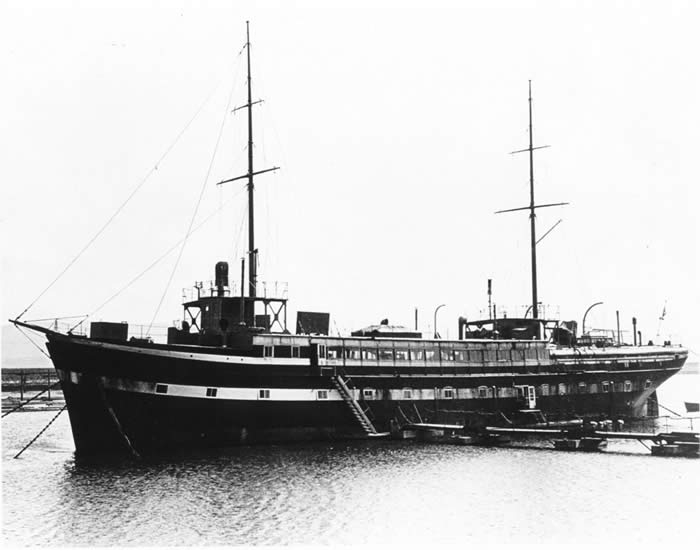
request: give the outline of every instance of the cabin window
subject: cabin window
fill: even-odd
[[[318,390],[317,393],[317,397],[319,400],[323,400],[328,399],[328,390]]]
[[[395,351],[395,359],[398,361],[408,361],[408,354],[409,356],[408,350],[404,350],[398,349],[396,350]]]
[[[483,361],[483,357],[482,350],[470,350],[469,353],[469,357],[470,361],[475,362],[481,362]]]
[[[544,396],[548,396],[549,394],[549,384],[542,384],[541,387],[541,395]]]
[[[292,358],[300,358],[300,346],[292,346],[291,349],[291,354]]]
[[[652,385],[652,381],[648,379],[645,381],[644,388],[646,389],[650,388]]]
[[[412,399],[413,397],[413,393],[412,389],[403,389],[403,399]]]
[[[411,351],[410,349],[410,354],[411,360],[416,361],[424,361],[425,359],[425,355],[424,350],[420,349],[412,349]]]
[[[443,392],[443,398],[446,399],[453,399],[454,397],[454,389],[452,388],[444,388],[442,394]]]
[[[338,360],[342,358],[342,348],[338,347],[330,347],[332,348],[328,348],[327,357],[329,359],[334,360]]]
[[[392,349],[380,348],[379,351],[379,359],[383,361],[392,361],[393,359],[393,351]]]
[[[363,359],[370,360],[375,360],[377,359],[377,355],[376,350],[364,349],[362,351],[363,355]]]
[[[259,399],[269,399],[270,397],[270,390],[268,389],[260,389],[259,392]]]
[[[502,362],[511,360],[510,359],[510,352],[507,350],[499,350],[497,353],[497,359]]]
[[[610,391],[609,382],[607,381],[603,381],[602,384],[602,391],[603,393],[607,393]]]
[[[596,383],[591,383],[589,393],[598,393],[598,387]]]
[[[455,356],[454,359],[459,362],[467,362],[467,351],[465,350],[455,350],[454,352]]]
[[[558,392],[560,395],[564,395],[567,394],[567,385],[564,383],[560,383],[558,386]]]
[[[346,348],[345,353],[346,353],[346,357],[347,359],[358,360],[361,358],[360,350],[355,348],[351,348],[351,349]]]
[[[478,389],[478,397],[481,398],[487,398],[488,396],[488,387],[486,386],[479,386]]]
[[[166,384],[156,384],[155,391],[156,393],[161,394],[167,394],[168,392],[168,385]]]
[[[453,361],[454,359],[454,354],[453,350],[449,349],[441,349],[440,352],[441,360],[444,361]]]
[[[216,397],[217,395],[217,388],[207,388],[206,391],[206,396],[209,397]]]
[[[488,361],[497,361],[497,354],[495,350],[488,350],[484,352],[485,360]]]
[[[274,349],[273,346],[264,346],[264,357],[273,357],[274,353]]]
[[[632,390],[632,382],[629,380],[625,380],[624,383],[624,391],[627,392],[631,392]]]
[[[578,383],[578,392],[581,393],[586,393],[587,391],[587,384],[583,381]]]
[[[325,358],[326,356],[326,346],[324,345],[319,345],[318,348],[318,354],[319,358]]]
[[[435,350],[431,350],[425,350],[425,360],[428,361],[434,361],[435,359]]]
[[[368,400],[374,400],[375,398],[376,390],[369,388],[364,388],[362,392],[363,399]]]

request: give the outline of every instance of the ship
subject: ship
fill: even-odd
[[[402,426],[451,424],[456,426],[513,425],[522,417],[532,422],[631,417],[647,414],[658,387],[682,368],[689,352],[680,346],[643,344],[624,345],[618,337],[577,336],[576,324],[542,317],[537,294],[535,209],[549,206],[534,203],[532,124],[532,93],[529,89],[530,145],[522,151],[530,154],[530,205],[506,211],[526,210],[530,212],[533,306],[521,317],[496,317],[495,307],[477,321],[459,318],[457,339],[425,338],[421,332],[382,321],[343,336],[330,334],[328,312],[298,312],[294,333],[287,328],[287,295],[259,290],[254,232],[254,178],[276,168],[254,169],[253,106],[250,71],[250,32],[246,24],[247,93],[248,163],[247,174],[218,183],[247,179],[248,211],[247,285],[245,259],[242,263],[240,291],[234,293],[226,260],[215,264],[213,285],[196,284],[183,305],[183,321],[168,329],[166,344],[148,338],[128,337],[129,325],[123,322],[91,322],[89,335],[21,320],[22,314],[10,322],[42,334],[63,390],[77,456],[108,455],[142,455],[156,452],[270,442],[380,438],[399,433]]]

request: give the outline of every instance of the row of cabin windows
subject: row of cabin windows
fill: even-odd
[[[561,395],[579,393],[601,393],[624,392],[631,392],[637,389],[642,389],[629,380],[622,381],[624,382],[604,381],[597,383],[587,383],[582,381],[577,384],[571,384],[561,383],[556,385],[542,384],[536,387],[536,391],[538,396]],[[652,381],[647,379],[643,385],[643,389],[651,388]]]
[[[345,359],[351,360],[388,361],[454,361],[458,362],[509,361],[521,361],[525,359],[534,360],[546,358],[546,351],[537,349],[517,350],[466,350],[444,349],[439,350],[429,349],[393,349],[389,348],[367,349],[344,348]],[[341,360],[343,356],[343,348],[328,348],[325,358],[331,360]],[[319,354],[322,359],[323,354]]]
[[[436,349],[402,349],[380,348],[367,349],[334,347],[327,348],[324,344],[318,346],[318,357],[330,360],[340,360],[344,358],[349,360],[388,361],[432,361],[483,362],[535,360],[547,358],[546,350],[540,349],[509,350],[505,349],[500,350],[484,349],[474,350]],[[263,356],[267,358],[288,356],[290,346],[278,346],[284,353],[275,353],[275,346],[265,345],[263,349]],[[301,346],[291,346],[291,358],[301,358]]]
[[[629,379],[623,382],[603,381],[599,385],[595,383],[588,384],[582,381],[575,385],[573,384],[560,383],[556,385],[542,384],[536,387],[536,395],[541,396],[590,393],[631,392],[634,388],[634,384]],[[452,387],[440,388],[438,398],[447,399],[453,399],[458,397],[469,398],[484,398],[493,397],[494,388],[487,386],[479,386],[476,390],[469,388],[459,391]],[[413,399],[420,396],[421,390],[415,390],[411,388],[403,388],[401,392],[401,399]],[[370,388],[363,388],[361,394],[363,400],[373,400],[377,398],[377,390]],[[495,388],[499,397],[512,397],[513,388]],[[168,385],[158,383],[155,387],[155,392],[159,394],[168,394]],[[259,389],[258,394],[258,399],[270,399],[270,389]],[[329,398],[329,390],[317,390],[316,395],[317,399],[324,400]],[[206,397],[217,397],[218,388],[206,388]],[[648,378],[643,385],[644,390],[650,388],[653,383]],[[426,390],[432,392],[436,390]]]
[[[301,346],[278,346],[278,352],[277,356],[280,357],[291,356],[291,358],[301,358]],[[275,346],[271,346],[265,345],[263,348],[263,356],[267,358],[271,357],[275,357]],[[280,350],[289,351],[291,355],[287,355],[284,353],[280,354],[279,352]]]

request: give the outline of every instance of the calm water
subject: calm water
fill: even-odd
[[[541,448],[490,448],[439,446],[408,442],[364,442],[248,447],[140,462],[95,466],[76,464],[66,412],[18,461],[11,457],[47,423],[55,412],[15,413],[2,420],[2,522],[4,543],[27,545],[150,545],[375,544],[501,542],[577,542],[674,543],[696,539],[700,491],[700,460],[652,457],[638,442],[611,442],[605,454],[569,454]],[[700,400],[700,377],[695,370],[675,377],[659,390],[661,404],[683,413],[683,400]]]

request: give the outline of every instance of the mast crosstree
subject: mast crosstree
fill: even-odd
[[[533,152],[536,150],[551,147],[548,145],[533,147],[532,101],[531,82],[529,79],[528,84],[529,124],[529,147],[527,148],[511,152],[511,154],[516,154],[525,152],[529,152],[530,192],[530,206],[502,210],[495,212],[496,214],[526,210],[530,212],[531,269],[532,303],[531,309],[535,319],[539,317],[538,312],[537,262],[536,257],[536,245],[560,223],[550,228],[544,236],[538,240],[536,237],[535,210],[538,208],[567,205],[567,202],[543,204],[539,205],[535,205],[534,186],[534,161]]]
[[[256,297],[257,291],[257,257],[258,251],[255,247],[254,228],[254,176],[269,172],[279,170],[278,166],[254,172],[253,139],[253,126],[252,107],[257,104],[262,103],[263,100],[252,101],[252,89],[251,66],[250,44],[249,21],[246,21],[246,42],[245,46],[247,53],[247,103],[234,109],[232,113],[244,108],[248,108],[248,170],[246,174],[219,182],[218,185],[243,179],[247,179],[248,203],[248,258],[249,288],[248,293],[249,297]]]

